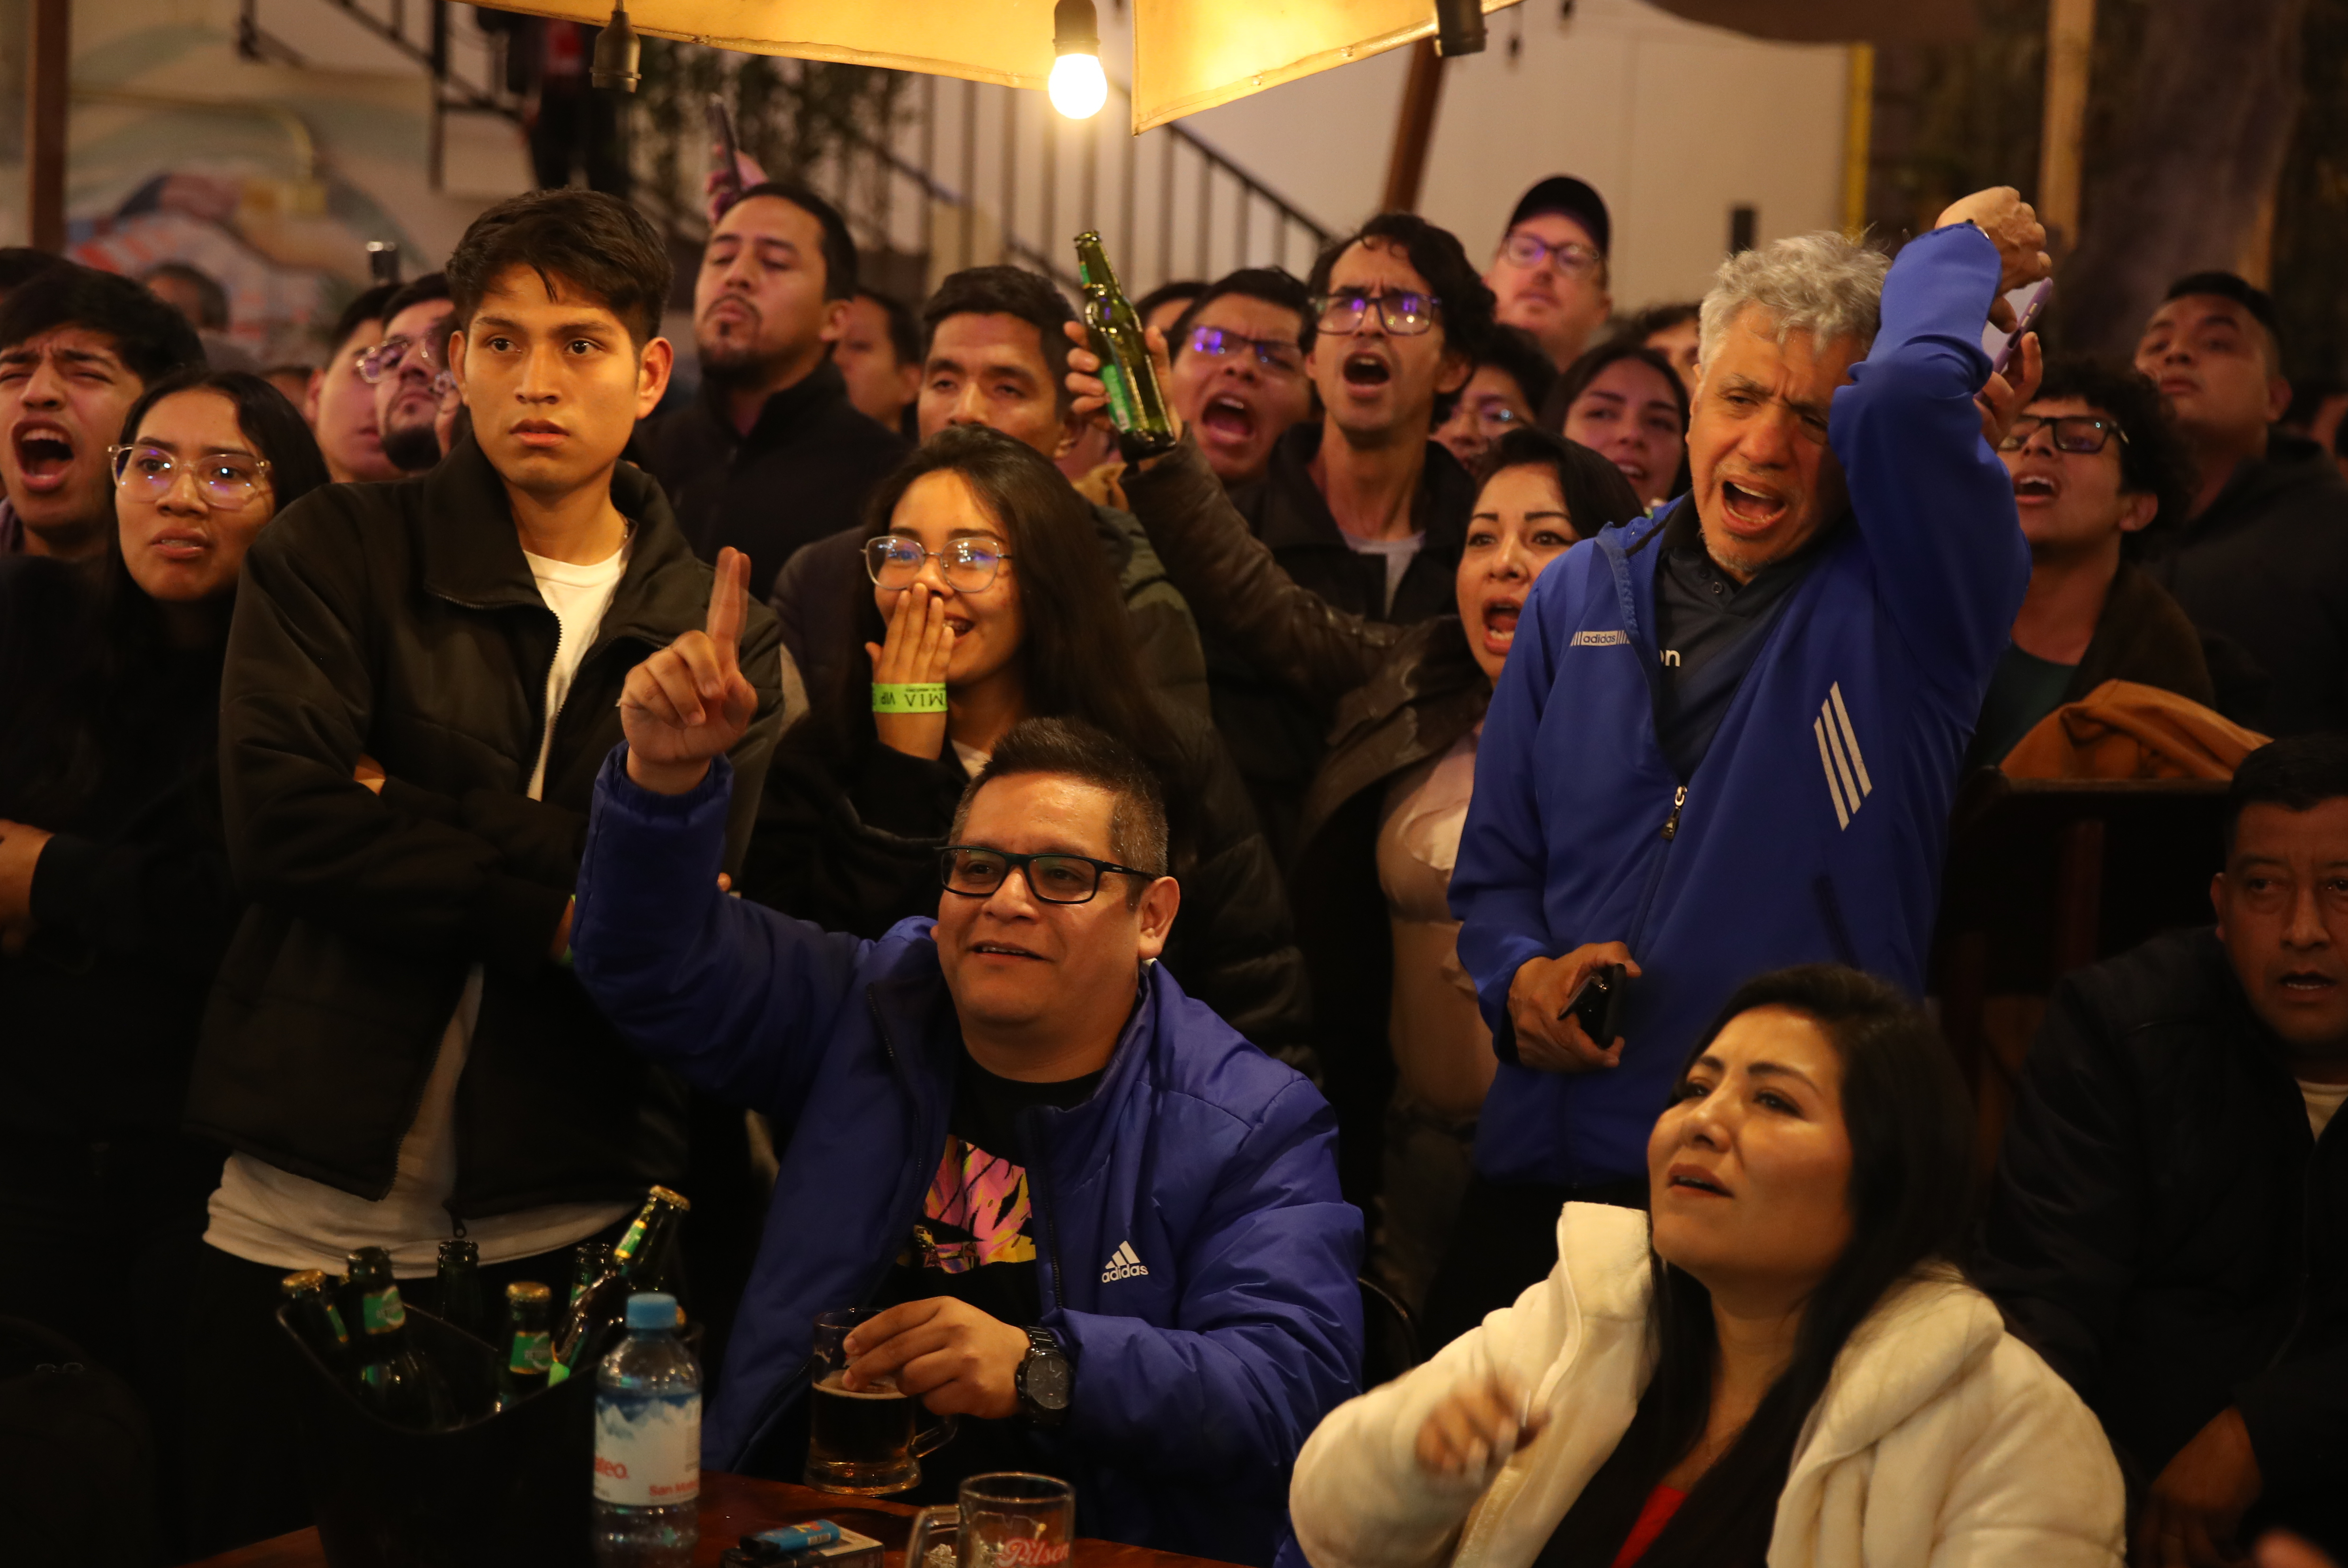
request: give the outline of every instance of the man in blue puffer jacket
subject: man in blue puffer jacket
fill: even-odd
[[[789,1130],[763,1243],[704,1434],[705,1464],[726,1470],[789,1468],[804,1439],[812,1319],[839,1307],[885,1307],[850,1339],[849,1388],[890,1378],[935,1413],[961,1417],[961,1434],[923,1462],[931,1491],[975,1470],[1042,1470],[1075,1483],[1080,1532],[1238,1563],[1269,1563],[1283,1522],[1288,1467],[1321,1416],[1356,1390],[1362,1332],[1356,1284],[1363,1222],[1337,1193],[1333,1113],[1308,1080],[1255,1049],[1152,964],[1179,906],[1155,780],[1113,740],[1071,722],[1032,720],[1011,730],[964,798],[942,865],[940,920],[905,921],[877,943],[829,933],[717,892],[729,777],[723,738],[745,707],[729,655],[742,576],[724,562],[709,635],[690,634],[633,674],[622,706],[629,743],[606,763],[591,822],[572,935],[577,975],[624,1037],[708,1092],[767,1112]]]
[[[1559,1202],[1572,1198],[1644,1202],[1646,1140],[1688,1050],[1736,985],[1756,973],[1805,962],[1843,962],[1921,990],[1936,908],[1945,828],[1962,757],[2030,576],[2009,477],[1984,437],[1984,416],[2009,421],[2020,400],[1983,355],[1982,331],[2005,291],[2045,275],[2044,230],[2010,188],[1960,201],[1892,263],[1838,234],[1806,235],[1731,258],[1702,310],[1702,369],[1689,437],[1692,492],[1651,518],[1607,529],[1543,573],[1529,598],[1490,709],[1450,898],[1464,924],[1459,945],[1502,1061],[1478,1130],[1476,1184],[1429,1307],[1430,1328],[1462,1328],[1550,1271]],[[1630,973],[1614,1037],[1595,1042],[1564,1014],[1591,972],[1609,963]],[[2026,341],[2023,393],[2035,381],[2035,340]]]

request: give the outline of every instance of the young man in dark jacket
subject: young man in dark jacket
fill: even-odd
[[[1938,899],[1942,842],[1962,755],[2028,580],[2011,479],[1991,448],[1975,397],[1989,387],[2010,420],[2016,402],[1979,346],[1982,325],[2005,290],[2046,273],[2043,227],[2009,188],[1962,200],[1891,265],[1833,233],[1790,238],[1728,261],[1704,307],[1704,369],[1690,437],[1692,494],[1647,521],[1606,530],[1540,574],[1526,603],[1485,725],[1474,793],[1449,889],[1462,964],[1473,979],[1501,1062],[1478,1126],[1476,1181],[1428,1311],[1437,1333],[1467,1327],[1554,1264],[1554,1217],[1564,1200],[1645,1202],[1644,1145],[1687,1050],[1744,977],[1801,962],[1843,962],[1920,988]],[[1594,970],[1612,963],[1629,976],[1614,1038],[1592,1041],[1567,1010]]]
[[[589,833],[576,936],[581,981],[633,1043],[695,1081],[791,1126],[760,1256],[703,1435],[705,1465],[797,1477],[809,1417],[808,1354],[816,1314],[860,1305],[883,1309],[849,1337],[843,1392],[893,1388],[963,1422],[959,1436],[923,1462],[928,1482],[945,1500],[958,1475],[1038,1470],[1075,1482],[1080,1532],[1227,1561],[1269,1563],[1283,1524],[1287,1472],[1303,1439],[1358,1379],[1361,1218],[1338,1194],[1333,1113],[1308,1081],[1254,1049],[1155,965],[1181,899],[1167,866],[1165,808],[1148,769],[1109,738],[1071,720],[1027,720],[1010,730],[964,794],[942,864],[938,918],[905,920],[876,943],[837,934],[716,892],[733,770],[721,759],[748,712],[727,636],[684,638],[631,676],[622,711],[629,744],[606,763]]]
[[[2179,279],[2149,320],[2137,349],[2136,366],[2157,383],[2193,456],[2196,471],[2191,508],[2182,524],[2147,537],[2148,568],[2206,635],[2225,639],[2228,654],[2254,665],[2245,679],[2220,682],[2220,700],[2230,717],[2270,735],[2348,728],[2348,490],[2328,455],[2312,440],[2270,427],[2289,403],[2270,295],[2230,273],[2203,273]]]
[[[193,1075],[189,1126],[232,1149],[186,1292],[191,1421],[205,1438],[189,1467],[190,1551],[206,1553],[300,1523],[300,1467],[270,1369],[282,1366],[268,1315],[288,1269],[334,1268],[357,1245],[384,1246],[403,1279],[431,1274],[439,1240],[463,1234],[479,1243],[488,1282],[567,1277],[566,1249],[620,1222],[653,1183],[681,1181],[687,1150],[682,1088],[624,1048],[568,970],[572,891],[596,768],[620,735],[616,703],[627,671],[702,620],[714,578],[684,542],[655,484],[617,460],[636,419],[660,397],[670,366],[670,346],[654,335],[671,271],[658,234],[629,207],[602,193],[554,190],[500,202],[469,227],[448,267],[459,325],[449,349],[473,430],[429,476],[396,484],[327,487],[277,516],[247,559],[222,680],[221,779],[230,862],[253,903],[221,971]],[[741,655],[757,692],[733,754],[747,779],[761,775],[778,725],[779,645],[770,619],[756,615]],[[746,790],[724,831],[723,865],[737,868],[756,796]],[[719,569],[738,583],[747,563],[729,555]]]
[[[1976,1277],[2028,1340],[2098,1413],[2140,1499],[2136,1562],[2160,1565],[2234,1563],[2265,1525],[2284,1524],[2348,1557],[2348,1129],[2332,1132],[2348,1079],[2348,740],[2330,733],[2280,740],[2247,757],[2231,780],[2226,869],[2212,882],[2216,927],[2164,936],[2062,982],[2034,1047],[2003,1145]]]
[[[695,337],[702,384],[693,401],[644,424],[633,451],[669,492],[684,532],[705,561],[730,545],[749,555],[753,593],[763,602],[778,572],[798,548],[857,523],[868,492],[910,449],[903,438],[858,412],[832,355],[858,292],[856,248],[845,222],[829,201],[791,182],[767,181],[751,187],[714,222],[694,289]]]

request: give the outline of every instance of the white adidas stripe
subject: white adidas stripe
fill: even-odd
[[[1831,800],[1838,816],[1839,827],[1846,830],[1873,788],[1839,686],[1834,683],[1812,726]]]

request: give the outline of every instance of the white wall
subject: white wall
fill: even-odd
[[[1479,262],[1488,256],[1514,200],[1539,177],[1566,171],[1588,180],[1606,197],[1614,221],[1613,271],[1619,307],[1700,294],[1725,251],[1731,205],[1756,206],[1759,239],[1839,225],[1848,54],[1841,46],[1769,44],[1684,21],[1634,0],[1576,0],[1570,20],[1560,20],[1559,0],[1529,0],[1488,19],[1488,51],[1448,65],[1420,204],[1425,214],[1456,232]],[[1345,227],[1374,211],[1383,188],[1408,55],[1395,51],[1193,116],[1182,123],[1328,226]],[[1105,34],[1126,20],[1102,5]],[[1522,54],[1511,61],[1507,48],[1521,27]]]

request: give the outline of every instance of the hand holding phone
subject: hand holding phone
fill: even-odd
[[[1606,964],[1591,971],[1575,995],[1558,1016],[1560,1022],[1570,1018],[1579,1023],[1589,1040],[1601,1050],[1609,1047],[1616,1037],[1626,980],[1626,971],[1622,964]]]
[[[743,189],[733,119],[721,94],[711,93],[705,106],[706,121],[713,146],[713,171],[710,195],[713,221],[741,198]]]
[[[2051,296],[2053,283],[2051,277],[2013,291],[2004,296],[2014,311],[2017,325],[2010,335],[1993,325],[1983,328],[1982,349],[1992,356],[1993,375],[2007,376],[2014,362],[2024,335],[2034,330]]]

